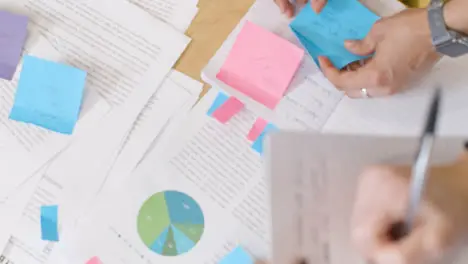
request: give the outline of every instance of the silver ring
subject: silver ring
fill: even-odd
[[[362,88],[361,90],[361,94],[363,98],[370,98],[369,93],[368,95],[368,90],[366,88]]]

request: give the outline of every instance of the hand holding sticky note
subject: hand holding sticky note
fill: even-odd
[[[42,240],[58,242],[59,241],[58,230],[58,206],[41,206],[41,228]]]
[[[315,13],[310,5],[306,5],[293,21],[290,25],[291,28],[299,40],[313,58],[318,65],[318,56],[327,56],[337,68],[341,69],[350,63],[366,57],[356,55],[347,50],[344,45],[345,40],[360,40],[365,38],[371,29],[373,24],[380,18],[356,0],[328,0],[327,4],[319,14]]]
[[[9,13],[4,11],[0,11],[0,78],[2,79],[11,80],[16,70],[27,35],[28,18],[24,16]]]
[[[16,94],[13,108],[10,113],[10,119],[22,122],[34,124],[53,131],[65,134],[71,134],[78,120],[83,96],[86,77],[86,72],[69,66],[48,61],[30,56],[25,56]]]
[[[226,84],[268,107],[273,109],[283,96],[292,80],[296,71],[299,67],[305,51],[284,39],[248,21],[247,21],[239,34],[231,51],[224,64],[217,75],[217,78]]]

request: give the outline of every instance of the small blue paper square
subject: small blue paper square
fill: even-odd
[[[208,116],[212,116],[213,113],[222,105],[229,99],[229,96],[226,94],[222,92],[218,92],[218,94],[210,108],[207,113]]]
[[[312,9],[310,5],[305,6],[289,26],[296,35],[298,39],[312,57],[317,64],[318,62],[318,56],[327,56],[335,66],[340,69],[352,62],[357,61],[366,57],[356,55],[348,51],[344,45],[345,40],[357,40],[364,39],[371,29],[373,25],[379,18],[357,0],[329,0],[323,10],[318,14]]]
[[[220,261],[219,264],[253,264],[254,262],[252,256],[241,247],[237,247]]]
[[[29,123],[60,133],[67,134],[71,134],[78,120],[83,97],[86,78],[86,72],[73,67],[45,60],[31,56],[25,56],[13,107],[10,113],[10,119],[22,122]]]
[[[271,124],[268,124],[264,129],[262,133],[259,136],[254,142],[252,146],[252,148],[260,154],[263,154],[263,145],[264,139],[267,134],[272,131],[278,130],[278,129],[275,125]]]
[[[41,231],[42,237],[41,235],[42,240],[49,241],[55,241],[55,242],[59,241],[58,230],[58,206],[41,206]]]

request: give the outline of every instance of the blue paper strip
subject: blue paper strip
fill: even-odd
[[[263,145],[264,139],[267,134],[272,131],[278,130],[278,129],[275,125],[271,124],[268,124],[263,131],[259,136],[254,142],[252,146],[252,148],[260,154],[263,154]]]
[[[237,247],[220,261],[219,264],[253,264],[254,262],[252,256],[241,247]]]
[[[59,241],[58,228],[58,206],[41,206],[41,228],[42,240],[58,242]]]
[[[86,78],[86,72],[73,67],[53,62],[30,56],[25,56],[18,86],[15,97],[14,105],[10,113],[10,119],[18,121],[33,124],[57,132],[65,134],[71,134],[78,120],[83,97]]]
[[[371,29],[373,25],[380,18],[356,0],[329,0],[323,10],[317,15],[310,5],[305,6],[290,25],[291,28],[301,43],[312,57],[317,64],[319,55],[328,57],[335,66],[340,69],[353,62],[367,57],[360,56],[353,54],[346,49],[344,45],[345,40],[359,40],[365,38]]]
[[[213,113],[222,105],[229,99],[229,96],[226,94],[222,92],[219,92],[213,103],[207,113],[208,116],[212,116]]]

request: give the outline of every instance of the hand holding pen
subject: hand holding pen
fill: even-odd
[[[352,235],[354,243],[365,259],[374,264],[426,264],[438,263],[451,264],[447,258],[455,257],[455,252],[458,247],[466,247],[468,228],[468,151],[462,154],[459,160],[450,165],[441,167],[430,167],[430,156],[435,135],[437,117],[440,93],[436,92],[425,129],[421,138],[421,145],[413,167],[399,167],[379,166],[367,169],[362,175],[357,193],[354,211]]]

